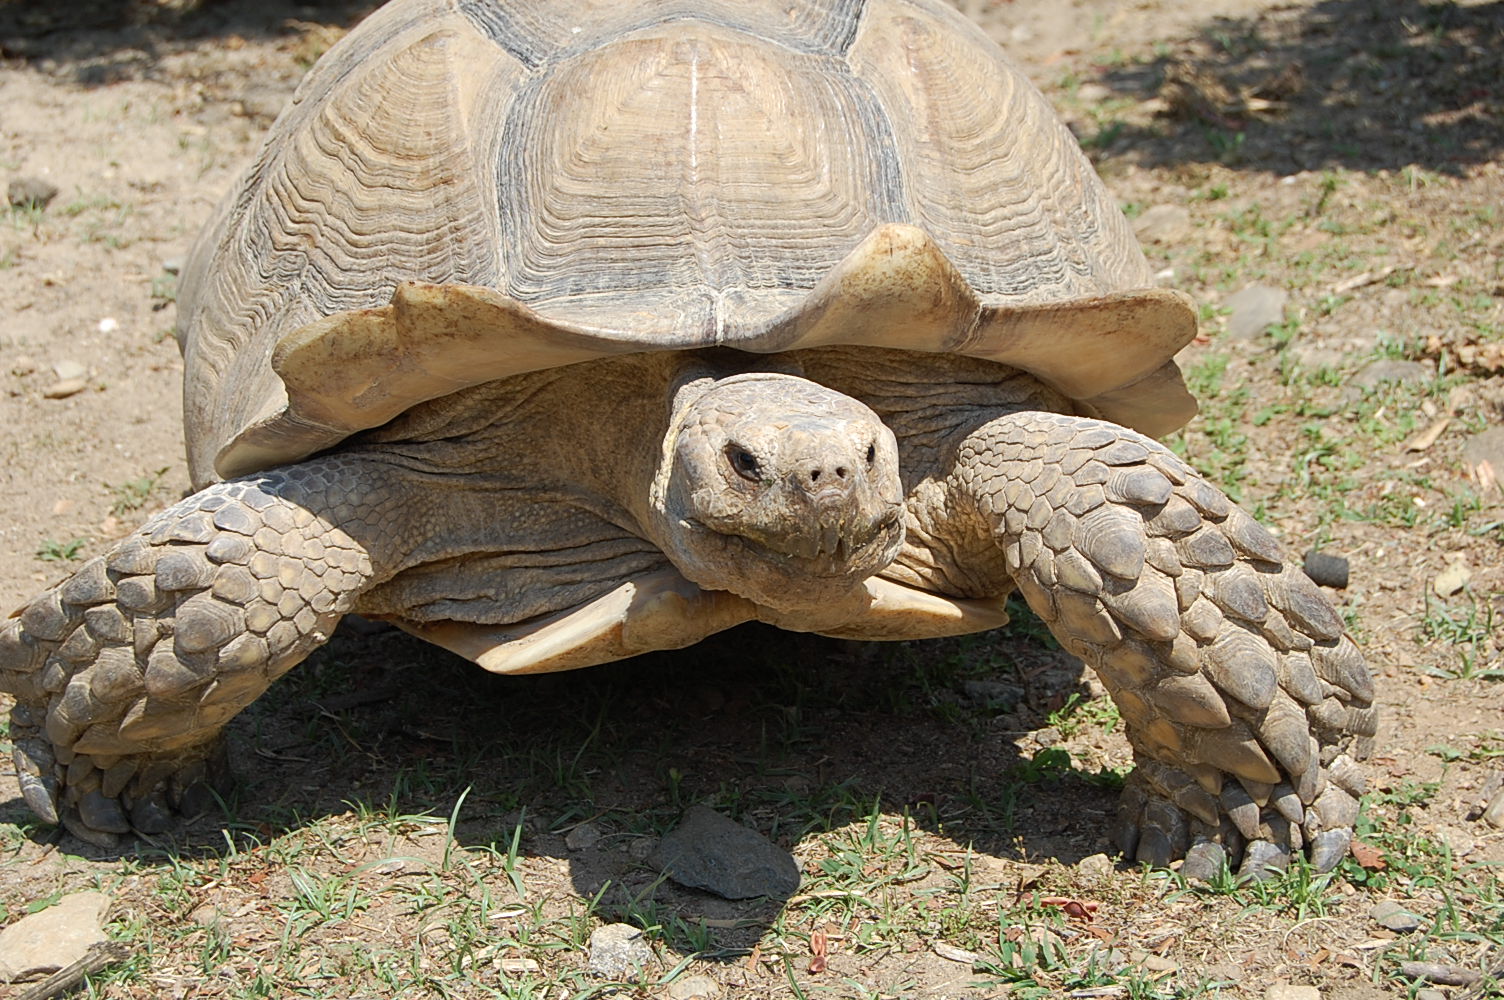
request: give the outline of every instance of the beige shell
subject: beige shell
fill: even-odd
[[[841,343],[967,354],[1024,368],[1080,402],[1080,410],[1160,435],[1195,413],[1171,356],[1195,334],[1195,314],[1182,296],[1152,288],[1148,268],[1123,217],[1048,104],[980,31],[936,0],[396,0],[359,26],[316,66],[276,125],[239,198],[226,205],[194,251],[182,292],[186,420],[193,477],[201,483],[296,460],[389,419],[414,403],[508,375],[617,353],[727,346],[758,353]]]

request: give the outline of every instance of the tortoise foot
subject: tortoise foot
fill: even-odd
[[[1228,870],[1240,880],[1263,881],[1287,870],[1293,857],[1303,855],[1313,870],[1321,874],[1335,869],[1349,849],[1365,783],[1363,771],[1344,754],[1319,769],[1315,782],[1320,790],[1308,806],[1288,783],[1268,787],[1227,776],[1206,776],[1199,781],[1169,766],[1150,760],[1142,761],[1125,786],[1115,829],[1116,842],[1125,857],[1157,867],[1169,867],[1176,859],[1184,859],[1178,871],[1188,880],[1210,882]],[[1221,790],[1214,794],[1205,786],[1221,780]]]
[[[171,752],[119,755],[83,754],[54,746],[34,719],[45,710],[41,705],[21,703],[12,710],[13,757],[25,803],[44,821],[59,824],[82,841],[107,850],[117,849],[125,836],[136,835],[148,837],[172,831],[188,821],[214,811],[232,786],[232,778],[222,741],[216,738],[200,745]]]
[[[63,824],[88,842],[111,848],[121,834],[162,832],[181,818],[201,813],[213,804],[212,788],[223,773],[216,750],[223,725],[324,639],[370,572],[366,555],[341,532],[298,505],[292,474],[274,473],[215,485],[163,511],[106,555],[90,561],[0,627],[0,689],[17,697],[12,719],[15,761],[25,802],[45,821]]]

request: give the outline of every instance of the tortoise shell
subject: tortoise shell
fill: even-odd
[[[1195,334],[1195,312],[1179,294],[1157,289],[1125,219],[1045,100],[980,30],[937,0],[395,0],[352,31],[309,72],[233,200],[222,208],[193,253],[181,293],[189,465],[198,485],[300,459],[390,419],[415,403],[517,373],[627,352],[728,347],[756,353],[838,344],[966,354],[1025,369],[1076,401],[1079,411],[1159,435],[1183,424],[1195,411],[1171,356]]]

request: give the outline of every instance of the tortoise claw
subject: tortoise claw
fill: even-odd
[[[1218,877],[1228,866],[1228,854],[1222,845],[1214,841],[1203,839],[1194,844],[1186,853],[1180,872],[1183,877],[1192,881],[1209,882]]]
[[[1246,846],[1238,872],[1239,881],[1262,882],[1277,876],[1288,868],[1291,856],[1288,848],[1267,840],[1253,840]]]

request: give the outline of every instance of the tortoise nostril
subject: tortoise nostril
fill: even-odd
[[[848,474],[848,470],[844,467],[836,467],[835,473],[838,478],[845,479]]]
[[[815,469],[810,472],[810,478],[811,482],[818,482],[821,475],[821,470]]]

